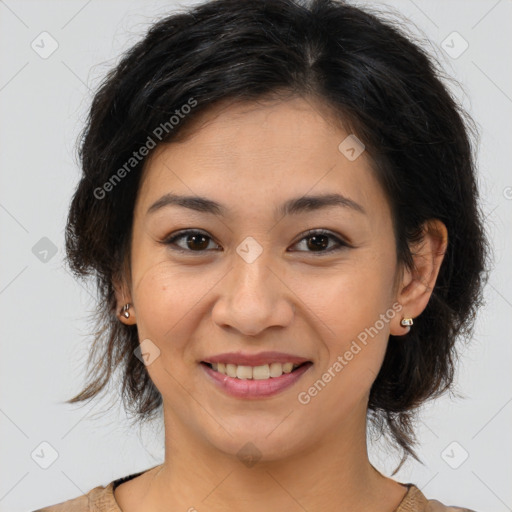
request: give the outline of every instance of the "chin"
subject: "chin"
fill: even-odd
[[[236,457],[242,462],[246,462],[250,468],[250,461],[276,461],[298,453],[304,448],[305,439],[296,439],[289,427],[284,429],[281,423],[283,418],[271,423],[252,421],[248,418],[234,428],[224,424],[231,436],[221,429],[220,433],[213,438],[208,435],[209,441],[214,448],[230,456]]]

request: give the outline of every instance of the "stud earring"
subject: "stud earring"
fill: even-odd
[[[124,305],[121,311],[121,313],[125,318],[129,318],[130,317],[130,313],[129,312],[130,304],[128,303]]]
[[[413,324],[413,319],[411,318],[402,318],[401,323],[400,321],[401,326],[407,327],[408,326],[412,326]]]

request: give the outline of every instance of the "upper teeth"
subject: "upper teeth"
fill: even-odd
[[[241,379],[251,379],[260,380],[279,377],[284,373],[291,373],[291,371],[300,365],[291,363],[272,363],[254,367],[250,366],[220,363],[212,363],[212,368],[216,371],[230,377]]]

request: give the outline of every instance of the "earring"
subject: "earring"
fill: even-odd
[[[129,312],[130,304],[128,303],[124,305],[121,311],[121,313],[125,318],[129,318],[130,317],[130,313]]]
[[[402,318],[401,323],[400,321],[401,326],[405,326],[404,327],[408,326],[412,326],[413,324],[413,319],[411,318]]]

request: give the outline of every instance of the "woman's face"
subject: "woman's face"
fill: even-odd
[[[369,391],[382,363],[390,331],[401,335],[407,331],[398,324],[404,314],[394,292],[397,264],[390,209],[360,144],[324,119],[321,105],[300,98],[284,102],[233,105],[209,113],[186,141],[158,147],[146,165],[136,204],[131,249],[131,286],[123,301],[132,303],[130,322],[136,322],[149,374],[163,398],[166,421],[174,432],[182,431],[223,452],[235,454],[249,441],[267,461],[290,455],[347,432],[364,421]],[[208,201],[188,200],[185,205],[161,199],[170,196],[200,197]],[[308,362],[291,373],[288,362],[297,364]],[[191,230],[173,241],[168,240],[183,230]],[[207,362],[221,363],[216,372]]]

